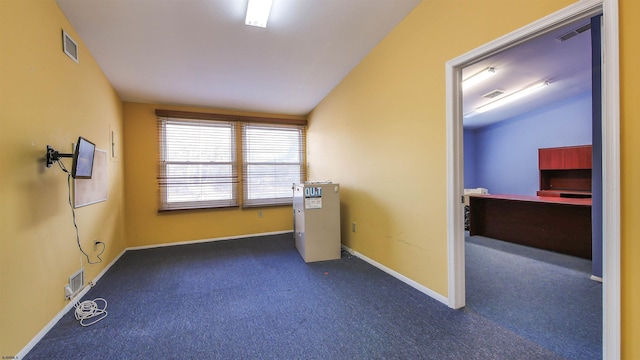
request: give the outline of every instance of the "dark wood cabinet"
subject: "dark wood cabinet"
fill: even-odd
[[[559,170],[582,169],[592,169],[592,145],[585,145],[583,146],[576,146],[553,148],[545,148],[539,149],[539,170]]]
[[[544,170],[559,169],[563,168],[564,164],[564,160],[563,153],[554,148],[547,148],[543,149],[539,149],[539,170]]]
[[[577,169],[592,169],[592,146],[580,146],[565,148],[564,151],[564,170]]]
[[[540,189],[536,195],[543,196],[574,197],[591,197],[592,145],[585,145],[583,146],[576,146],[552,148],[545,148],[539,149]]]
[[[591,196],[592,147],[588,145],[556,148],[539,148],[539,165],[540,189],[535,196],[505,195],[482,195],[470,194],[469,219],[469,235],[481,235],[501,240],[590,259],[592,255]]]
[[[479,235],[519,244],[548,250],[584,258],[591,259],[592,254],[591,199],[578,199],[555,197],[541,197],[510,195],[479,195],[471,194],[470,199],[470,236]]]

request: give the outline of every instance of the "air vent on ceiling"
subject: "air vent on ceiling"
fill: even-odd
[[[556,38],[557,41],[561,43],[590,29],[591,27],[591,23],[584,25],[568,32]]]
[[[482,97],[491,99],[494,98],[498,97],[505,93],[505,90],[495,89],[483,95],[482,96]]]

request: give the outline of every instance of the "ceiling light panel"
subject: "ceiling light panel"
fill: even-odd
[[[251,26],[266,28],[267,23],[272,6],[273,0],[249,0],[248,3],[245,24]]]
[[[489,67],[475,74],[464,80],[463,79],[462,88],[464,91],[479,83],[482,82],[496,74],[497,70],[493,67]]]

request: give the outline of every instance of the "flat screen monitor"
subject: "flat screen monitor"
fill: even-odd
[[[92,175],[93,164],[94,160],[95,145],[82,137],[79,137],[73,154],[72,177],[78,179],[90,179]]]

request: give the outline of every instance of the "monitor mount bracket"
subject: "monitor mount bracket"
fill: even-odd
[[[62,158],[72,158],[74,154],[66,153],[60,153],[56,150],[54,150],[51,146],[47,145],[46,161],[46,165],[47,167],[51,167],[55,162],[60,160]]]

